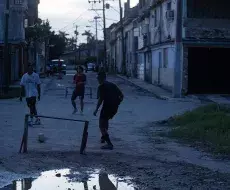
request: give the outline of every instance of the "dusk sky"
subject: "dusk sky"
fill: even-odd
[[[98,16],[98,13],[102,18],[102,11],[96,11],[98,12],[88,10],[92,8],[92,3],[88,3],[88,0],[64,0],[66,1],[60,0],[41,0],[39,7],[39,17],[42,19],[49,19],[50,23],[54,31],[63,30],[73,36],[73,32],[77,24],[79,27],[78,29],[81,35],[85,30],[90,30],[95,36],[95,23],[90,21],[93,21],[94,16]],[[107,18],[106,22],[107,27],[114,22],[117,22],[119,19],[119,1],[117,0],[112,1],[106,1],[111,5],[111,9],[107,10],[106,16]],[[102,29],[103,23],[101,19],[98,25],[98,36],[101,40],[103,38],[103,34]],[[94,4],[94,8],[101,9],[103,3]],[[131,6],[135,6],[138,2],[138,0],[131,0]],[[79,34],[79,42],[84,42],[85,38]],[[92,26],[90,28],[85,26]],[[123,5],[125,1],[123,0]]]

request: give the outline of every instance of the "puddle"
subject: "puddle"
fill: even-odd
[[[135,190],[134,186],[128,182],[132,178],[118,178],[113,175],[109,175],[99,170],[94,170],[85,172],[75,171],[68,169],[64,169],[60,170],[54,170],[42,172],[38,178],[30,178],[22,179],[15,181],[11,184],[1,189],[0,190]]]

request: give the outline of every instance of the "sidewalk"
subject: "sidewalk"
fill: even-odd
[[[124,80],[125,80],[135,86],[149,92],[155,97],[158,99],[172,101],[192,102],[195,102],[200,103],[201,101],[198,97],[194,96],[187,96],[180,98],[173,98],[172,96],[172,92],[169,91],[155,85],[151,84],[148,83],[142,80],[134,78],[128,78],[124,76],[120,75],[118,75],[116,76]]]

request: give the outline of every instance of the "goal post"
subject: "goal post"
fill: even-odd
[[[42,118],[57,120],[68,121],[70,121],[84,123],[84,127],[83,131],[81,144],[80,149],[80,154],[85,154],[85,151],[87,143],[88,135],[88,131],[89,121],[85,120],[81,120],[65,118],[55,117],[49,116],[37,115],[37,117]],[[28,133],[29,127],[28,125],[29,117],[33,115],[27,114],[26,114],[24,118],[24,130],[20,147],[19,153],[27,153],[28,151]]]

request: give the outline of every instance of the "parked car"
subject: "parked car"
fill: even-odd
[[[65,76],[66,74],[66,67],[67,67],[64,61],[65,60],[60,60],[56,59],[58,60],[52,60],[49,65],[51,69],[52,72],[54,73],[58,73],[59,69],[58,66],[59,68],[59,64],[61,64],[61,71]]]
[[[87,71],[95,71],[95,65],[96,67],[95,63],[88,63],[87,66]]]

